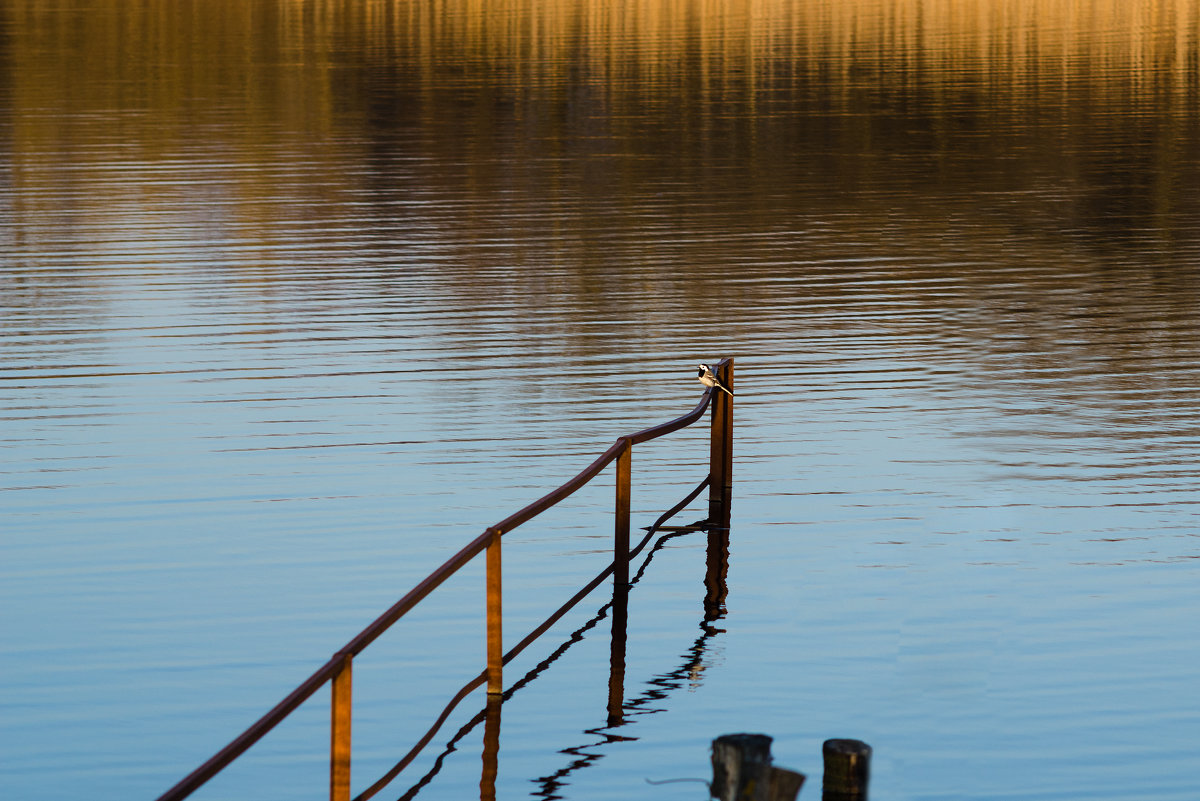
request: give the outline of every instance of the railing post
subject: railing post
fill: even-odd
[[[712,399],[710,450],[709,522],[715,527],[728,529],[730,522],[730,505],[732,490],[732,396],[715,389]],[[734,360],[730,358],[721,361],[716,367],[716,375],[723,385],[734,392]]]
[[[632,443],[628,438],[623,438],[624,447],[617,456],[616,466],[615,515],[614,544],[614,586],[629,585],[630,514],[631,510],[631,465]]]
[[[493,529],[491,539],[486,550],[486,598],[487,658],[487,694],[492,695],[500,695],[503,691],[502,584],[501,533]]]
[[[344,652],[340,652],[341,664],[332,679],[330,773],[330,801],[350,801],[352,696],[352,654]]]

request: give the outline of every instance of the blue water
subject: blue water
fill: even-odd
[[[2,11],[9,88],[0,97],[0,611],[0,797],[156,798],[265,712],[383,610],[481,531],[574,475],[619,436],[682,414],[698,401],[695,362],[736,357],[734,499],[724,616],[704,619],[705,535],[678,536],[657,551],[631,596],[623,726],[607,727],[610,619],[606,584],[505,670],[509,687],[555,657],[503,704],[496,798],[703,798],[700,784],[647,785],[644,779],[707,778],[709,741],[736,730],[772,734],[776,762],[810,775],[801,799],[819,794],[822,740],[853,736],[874,746],[873,792],[894,799],[1185,799],[1196,795],[1198,700],[1200,357],[1200,131],[1195,127],[1197,12],[1189,2],[1131,32],[1120,13],[1028,24],[1000,13],[923,38],[887,3],[764,5],[770,36],[739,3],[671,18],[642,3],[634,31],[562,5],[500,5],[479,19],[457,3],[334,9],[315,3],[196,7],[75,0]],[[467,567],[355,662],[355,792],[397,761],[483,662],[483,564]],[[509,646],[604,567],[611,543],[612,472],[505,539],[505,631]],[[328,696],[322,692],[195,797],[321,798],[328,783]],[[417,798],[470,798],[480,792],[482,724],[445,746],[484,704],[478,693],[465,700],[423,755],[380,797],[398,798],[430,773]],[[647,525],[705,476],[708,434],[700,426],[634,449],[634,526]],[[1036,31],[1044,49],[978,46]]]

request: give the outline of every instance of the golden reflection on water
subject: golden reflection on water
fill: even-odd
[[[1126,103],[1169,92],[1180,103],[1196,98],[1200,4],[1187,0],[1130,3],[1125,0],[694,0],[404,0],[351,3],[326,1],[192,2],[161,0],[132,4],[112,0],[25,1],[5,4],[13,105],[31,113],[19,116],[18,141],[38,137],[48,109],[140,109],[177,117],[182,127],[194,126],[197,102],[237,104],[252,120],[297,123],[318,131],[353,122],[365,94],[360,70],[366,64],[406,62],[415,66],[405,77],[425,85],[447,82],[448,72],[486,72],[497,85],[515,93],[535,87],[569,87],[580,77],[644,97],[737,92],[742,102],[754,102],[755,92],[820,79],[833,102],[850,103],[869,84],[904,86],[917,81],[948,85],[967,80],[988,94],[1025,96],[1029,90],[1084,92],[1089,103]]]
[[[181,148],[228,147],[206,157],[217,164],[263,163],[285,148],[325,179],[309,187],[354,183],[373,142],[413,125],[430,131],[427,156],[443,160],[470,150],[516,158],[548,153],[622,155],[628,168],[690,148],[689,160],[707,160],[720,147],[774,173],[762,151],[810,152],[828,149],[837,173],[862,171],[861,155],[903,150],[954,154],[985,139],[1017,142],[1007,155],[1035,171],[1066,153],[1086,151],[1095,126],[1126,126],[1140,115],[1156,121],[1159,157],[1168,173],[1176,153],[1175,132],[1196,134],[1190,117],[1200,95],[1200,4],[1192,2],[937,0],[723,0],[508,0],[413,0],[355,3],[287,0],[123,3],[118,0],[27,1],[5,4],[10,106],[7,142],[17,187],[44,176],[26,169],[79,156],[84,175],[111,162],[178,159]],[[279,194],[279,175],[227,169],[229,179],[251,197]],[[800,127],[813,117],[839,119],[830,125]],[[969,144],[960,135],[968,127],[979,132]],[[519,139],[528,152],[505,150]],[[1065,135],[1070,141],[1029,141]]]
[[[632,308],[661,309],[671,324],[690,324],[688,300],[718,291],[738,325],[793,318],[800,307],[849,304],[841,276],[899,282],[877,299],[901,325],[941,329],[944,318],[923,320],[904,307],[910,289],[949,280],[966,287],[945,315],[975,315],[990,332],[1011,328],[1012,303],[990,304],[999,273],[1020,286],[1021,302],[1039,311],[1023,328],[1055,338],[1061,310],[1054,292],[1081,289],[1110,309],[1128,307],[1137,275],[1149,289],[1142,304],[1183,330],[1188,321],[1162,304],[1191,303],[1191,284],[1154,266],[1193,258],[1200,241],[1197,204],[1200,83],[1200,2],[1032,2],[737,0],[303,2],[28,0],[3,7],[9,77],[4,129],[13,189],[7,213],[17,264],[50,265],[39,293],[13,293],[9,302],[54,309],[54,289],[89,281],[103,293],[105,268],[156,271],[216,264],[246,282],[279,283],[305,271],[332,280],[380,280],[383,297],[411,295],[414,285],[395,286],[396,265],[437,282],[465,309],[488,308],[502,292],[518,310],[533,296],[568,316],[582,306],[596,319],[621,319]],[[1120,281],[1093,266],[1089,253],[1132,253]],[[1092,346],[1126,336],[1099,325]],[[567,350],[603,347],[585,332]],[[509,324],[536,332],[539,322],[514,315]]]
[[[511,66],[517,74],[549,70],[583,56],[597,74],[638,69],[650,76],[670,71],[682,61],[696,58],[707,76],[736,75],[752,80],[770,76],[771,68],[783,60],[823,79],[837,78],[852,87],[864,61],[905,73],[972,72],[1022,83],[1053,73],[1062,75],[1123,74],[1136,83],[1167,72],[1179,84],[1195,83],[1198,7],[1190,0],[1138,3],[1121,0],[846,0],[594,0],[587,2],[438,0],[392,7],[395,28],[414,30],[413,20],[428,19],[428,34],[439,46]],[[387,12],[376,6],[374,32],[382,31]]]
[[[820,260],[825,241],[861,240],[864,256],[922,252],[936,265],[985,259],[1019,235],[1025,255],[1054,268],[1065,241],[1169,251],[1195,246],[1198,124],[1193,111],[1200,102],[1200,2],[881,0],[592,0],[406,0],[393,2],[175,1],[27,0],[4,6],[9,81],[4,139],[13,189],[9,212],[20,258],[38,259],[39,242],[101,231],[128,262],[208,258],[227,261],[232,246],[240,270],[291,268],[304,257],[324,265],[331,250],[428,262],[429,246],[446,246],[469,266],[562,265],[567,294],[606,304],[615,285],[595,292],[596,278],[571,269],[638,260],[669,295],[681,265],[714,265],[775,264],[802,227],[806,254]],[[450,275],[464,293],[492,291],[464,272]],[[166,252],[136,239],[177,236]],[[768,309],[757,286],[736,289]]]

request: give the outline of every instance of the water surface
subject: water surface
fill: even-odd
[[[1198,474],[1200,342],[1200,13],[1194,3],[914,2],[561,2],[197,2],[29,1],[5,5],[0,103],[0,474],[3,652],[0,656],[0,795],[23,799],[156,797],[275,703],[365,624],[476,534],[573,475],[620,435],[676,416],[696,403],[695,361],[737,357],[735,497],[725,618],[704,621],[704,538],[678,537],[657,553],[631,597],[625,726],[606,727],[609,642],[602,590],[508,669],[515,683],[582,627],[578,641],[504,705],[497,797],[696,798],[698,785],[646,786],[644,778],[705,777],[709,740],[732,730],[773,734],[777,761],[819,780],[821,740],[854,736],[874,745],[876,793],[894,798],[1190,798],[1197,771]],[[482,661],[482,566],[471,566],[355,664],[355,790],[388,769]],[[611,476],[511,535],[506,553],[506,632],[517,637],[602,568],[611,537]],[[321,695],[196,797],[320,797],[326,784],[327,711]],[[689,430],[635,452],[634,525],[646,525],[704,476],[706,434]],[[483,703],[474,696],[388,794],[395,798],[436,767],[418,798],[464,798],[479,793],[481,727],[435,763],[445,742]]]

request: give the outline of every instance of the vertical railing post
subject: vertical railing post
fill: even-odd
[[[487,694],[498,695],[503,693],[502,585],[501,532],[491,529],[492,537],[486,549],[486,582]]]
[[[728,528],[730,521],[730,506],[732,491],[732,396],[714,389],[711,417],[710,456],[709,523],[718,528]],[[734,360],[729,358],[721,361],[716,368],[716,376],[724,386],[735,392],[734,381]]]
[[[617,456],[616,466],[615,514],[614,537],[614,586],[629,585],[629,560],[631,497],[631,465],[632,443],[627,437],[622,439],[624,446]]]
[[[341,663],[332,680],[330,771],[330,801],[350,801],[352,695],[352,654],[341,651],[337,656],[341,656]]]
[[[623,690],[625,669],[629,583],[632,440],[623,437],[623,449],[619,452],[616,463],[616,474],[613,589],[609,695],[608,704],[608,726],[620,726],[623,716]]]

